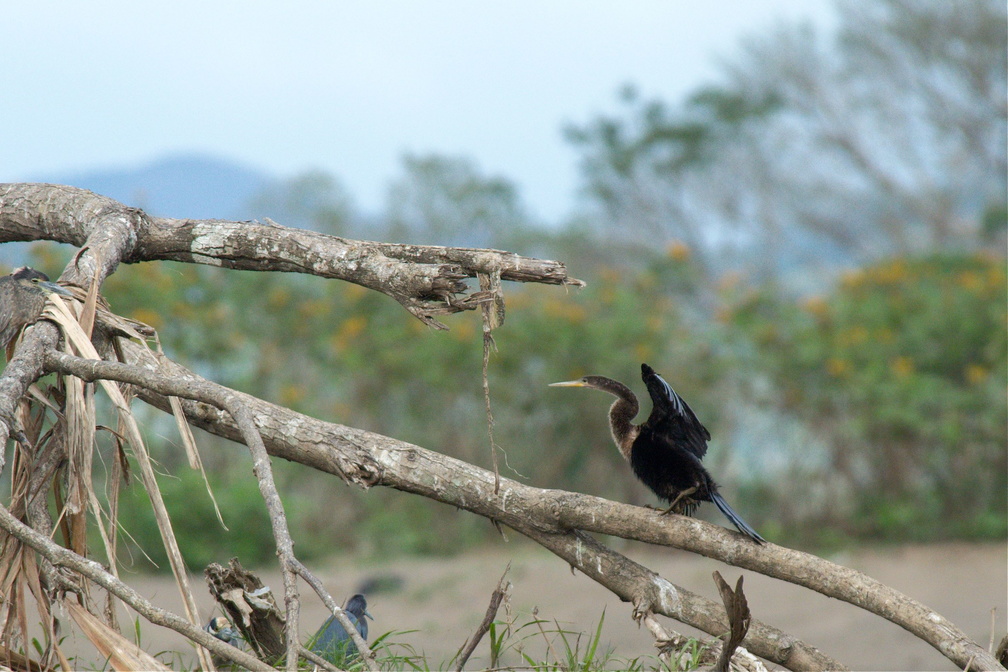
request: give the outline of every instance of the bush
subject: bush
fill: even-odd
[[[1004,503],[1008,486],[1004,428],[1008,422],[1004,392],[1008,379],[1006,332],[1006,274],[1003,260],[983,256],[935,255],[922,258],[895,258],[847,274],[833,295],[788,302],[766,289],[744,296],[728,314],[730,323],[754,344],[749,365],[773,380],[779,406],[813,426],[824,429],[832,451],[830,466],[835,477],[854,485],[853,533],[880,537],[917,539],[969,535],[1004,537],[1008,530]]]

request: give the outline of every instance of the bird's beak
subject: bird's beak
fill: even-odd
[[[365,616],[371,620],[374,620],[373,614],[372,616],[369,611],[365,609],[364,614]]]
[[[571,381],[558,382],[549,384],[549,386],[554,387],[586,387],[586,385],[583,381],[579,380],[575,380]]]
[[[38,282],[38,285],[48,292],[54,293],[66,297],[73,297],[74,295],[68,290],[55,282],[48,281]]]

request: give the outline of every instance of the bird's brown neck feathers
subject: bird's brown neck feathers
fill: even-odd
[[[632,420],[639,413],[639,403],[636,396],[626,385],[611,379],[599,376],[586,379],[591,386],[614,395],[618,399],[611,405],[609,413],[610,427],[613,439],[622,455],[629,460],[632,446],[640,430],[638,425],[633,424]]]

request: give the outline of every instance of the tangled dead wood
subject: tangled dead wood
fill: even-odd
[[[687,549],[742,567],[797,583],[872,611],[923,638],[962,668],[1002,669],[993,656],[932,610],[861,574],[811,556],[770,544],[760,548],[728,530],[693,519],[657,516],[652,511],[574,493],[533,488],[441,454],[383,436],[310,418],[205,380],[135,340],[114,335],[114,361],[101,361],[81,343],[66,351],[58,347],[69,339],[52,324],[41,322],[28,329],[0,379],[0,436],[21,439],[34,460],[40,445],[25,433],[24,399],[43,372],[53,372],[86,382],[106,381],[111,396],[124,389],[167,412],[181,411],[189,423],[247,445],[256,464],[255,473],[269,510],[284,579],[285,665],[293,670],[304,650],[299,641],[297,577],[305,579],[339,618],[342,613],[318,581],[294,556],[283,507],[272,481],[269,454],[330,473],[363,487],[386,486],[458,506],[512,528],[539,543],[634,606],[634,615],[651,626],[660,613],[718,636],[730,630],[724,608],[673,584],[594,539],[588,532],[627,537]],[[358,242],[268,224],[159,219],[82,190],[51,185],[0,185],[0,241],[48,239],[71,243],[81,248],[60,281],[83,288],[96,288],[122,262],[168,259],[246,269],[301,272],[350,281],[391,296],[425,323],[438,326],[435,316],[501,301],[499,283],[471,289],[464,278],[499,277],[503,280],[579,285],[558,262],[530,259],[504,252]],[[40,554],[45,590],[83,595],[82,577],[102,586],[153,623],[171,627],[210,652],[252,669],[270,669],[255,658],[215,640],[199,627],[198,614],[180,618],[144,601],[114,574],[75,551],[51,541],[53,521],[0,507],[0,525],[12,539]],[[840,662],[768,625],[752,619],[743,644],[750,652],[791,669],[842,669]],[[137,451],[132,432],[127,430],[124,441]],[[129,426],[127,395],[121,422]],[[373,668],[374,660],[361,648],[365,663]],[[208,656],[202,656],[203,669],[213,669]]]

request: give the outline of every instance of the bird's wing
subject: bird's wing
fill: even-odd
[[[649,368],[644,374],[643,378],[653,402],[652,412],[645,424],[654,432],[663,435],[691,452],[698,458],[703,458],[707,450],[707,442],[711,437],[709,432],[702,424],[689,406],[660,375]]]

